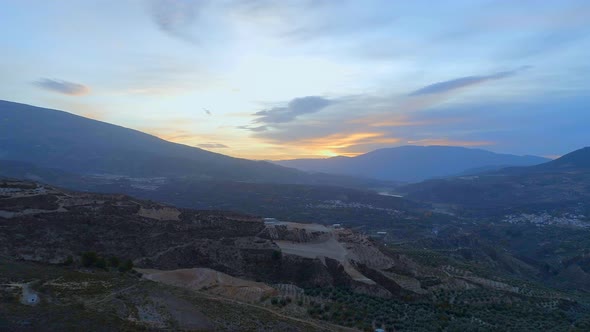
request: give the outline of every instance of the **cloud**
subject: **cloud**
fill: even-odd
[[[268,127],[266,126],[249,126],[245,125],[247,126],[239,126],[236,128],[241,129],[248,130],[254,132],[262,132],[268,130]]]
[[[353,1],[316,1],[318,0],[300,4],[296,11],[291,13],[289,22],[290,24],[285,26],[286,30],[281,36],[296,40],[308,40],[322,38],[346,38],[351,36],[356,37],[361,36],[366,37],[377,33],[382,30],[389,28],[396,22],[400,15],[392,6],[382,6],[379,10],[375,10],[369,5]]]
[[[578,126],[583,126],[579,120],[587,118],[589,113],[580,113],[588,104],[588,99],[564,102],[571,97],[568,93],[541,95],[535,92],[525,99],[520,94],[514,95],[492,90],[485,90],[475,98],[456,98],[464,86],[475,86],[515,75],[529,67],[521,67],[513,70],[494,73],[490,75],[470,76],[462,81],[452,80],[411,95],[404,93],[365,94],[341,96],[319,97],[330,102],[318,112],[303,112],[290,104],[255,113],[251,124],[241,127],[250,131],[250,136],[261,144],[279,149],[276,154],[288,154],[288,158],[339,155],[353,155],[381,148],[408,144],[419,145],[443,145],[485,147],[498,151],[524,154],[531,141],[541,140],[546,131],[539,129],[548,127],[547,119],[551,119],[551,126],[561,133],[563,128],[574,128],[560,141],[579,142],[584,132]],[[544,147],[535,154],[545,154],[553,148]],[[559,116],[561,110],[565,110],[573,116],[563,117]],[[555,152],[563,152],[555,148]]]
[[[370,6],[353,1],[306,0],[290,1],[255,0],[147,0],[147,10],[157,28],[168,35],[195,44],[205,43],[211,40],[213,35],[222,34],[225,42],[233,38],[240,38],[239,33],[252,28],[266,37],[284,39],[292,46],[296,43],[302,43],[324,38],[345,40],[347,36],[369,35],[391,26],[398,14],[392,6],[383,6],[377,12]]]
[[[528,36],[518,39],[513,42],[513,47],[498,52],[499,58],[514,59],[520,59],[543,55],[545,56],[551,53],[562,52],[571,46],[575,47],[580,40],[582,40],[588,36],[587,32],[583,30],[566,30],[562,29],[557,31],[545,31],[537,33],[532,36]]]
[[[199,6],[203,4],[203,1],[173,0],[152,0],[148,2],[149,7],[149,11],[154,22],[161,31],[171,36],[185,40],[193,43],[197,41],[195,35],[191,33],[190,28],[196,21],[198,17]]]
[[[418,98],[409,98],[405,96],[379,95],[351,95],[327,99],[320,97],[304,97],[294,99],[285,106],[255,113],[254,124],[240,127],[252,132],[251,136],[270,144],[292,148],[299,147],[306,156],[315,153],[322,155],[338,154],[343,155],[353,155],[379,148],[403,143],[410,139],[417,139],[423,131],[432,129],[443,123],[460,121],[455,117],[451,119],[432,117],[421,117],[419,112],[432,106],[441,100],[440,96],[425,96]],[[298,115],[314,113],[313,116],[309,116],[293,121]],[[319,113],[322,108],[327,108]]]
[[[253,114],[257,117],[254,121],[255,123],[266,124],[274,124],[291,122],[301,115],[306,114],[319,112],[321,110],[334,103],[334,101],[318,96],[308,96],[306,97],[296,98],[290,101],[286,106],[276,107],[266,110],[262,110]],[[259,127],[255,127],[255,129],[262,129]],[[246,128],[251,130],[251,128]]]
[[[116,73],[119,79],[110,86],[114,93],[128,95],[128,94],[155,97],[178,95],[190,93],[196,90],[206,88],[218,82],[218,77],[203,66],[196,65],[189,57],[179,56],[174,57],[166,55],[148,54],[136,54],[133,59],[133,65],[120,68]]]
[[[219,143],[203,143],[201,144],[197,144],[196,146],[200,148],[209,149],[216,149],[229,148],[229,146]]]
[[[498,80],[513,76],[520,72],[529,68],[529,66],[524,66],[517,69],[509,71],[504,71],[489,75],[473,76],[468,76],[431,84],[410,93],[409,96],[414,96],[443,93],[484,83],[490,81]]]
[[[32,83],[36,86],[43,89],[58,93],[74,96],[79,96],[87,94],[90,92],[90,88],[82,84],[70,82],[62,80],[50,79],[46,78],[42,78]]]
[[[400,138],[390,137],[386,132],[356,132],[354,133],[341,133],[318,137],[291,142],[301,146],[305,146],[309,150],[319,152],[323,155],[328,155],[332,154],[337,155],[348,155],[350,156],[358,154],[357,152],[350,152],[351,148],[368,145],[373,146],[377,144],[388,145],[395,144],[400,142]]]

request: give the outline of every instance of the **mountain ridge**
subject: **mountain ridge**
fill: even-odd
[[[184,177],[200,180],[221,179],[235,181],[279,183],[291,183],[354,186],[365,186],[373,180],[318,174],[312,174],[262,161],[256,161],[232,157],[190,146],[167,141],[140,131],[87,118],[62,111],[6,101],[0,101],[0,159],[27,162],[39,167],[56,169],[79,174],[111,174],[138,177]]]
[[[529,210],[536,211],[585,211],[584,203],[590,196],[590,188],[587,184],[590,180],[590,148],[586,147],[571,152],[557,159],[542,164],[525,167],[510,167],[468,176],[459,176],[442,179],[434,179],[414,184],[409,184],[399,189],[411,199],[463,207],[469,209],[482,210],[495,210],[499,212],[504,210],[525,211]]]
[[[464,172],[471,169],[482,168],[491,168],[501,166],[528,166],[549,161],[549,159],[530,155],[520,156],[508,154],[501,154],[481,149],[435,145],[429,146],[415,146],[408,145],[398,147],[378,149],[355,157],[336,157],[321,159],[299,159],[275,161],[275,163],[283,166],[292,167],[302,170],[348,175],[371,177],[383,180],[396,181],[417,182],[430,178],[450,176]]]

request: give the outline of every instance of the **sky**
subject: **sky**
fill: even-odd
[[[555,157],[590,144],[590,1],[507,1],[271,0],[1,0],[0,5],[0,99],[56,109],[150,133],[164,139],[238,157],[271,160],[356,155],[380,148],[407,145],[449,145],[481,148],[497,152]]]

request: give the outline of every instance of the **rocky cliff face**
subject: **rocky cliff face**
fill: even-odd
[[[390,253],[386,250],[382,250],[375,242],[366,236],[344,228],[336,228],[313,224],[306,224],[286,222],[269,222],[259,236],[272,240],[282,251],[284,257],[306,259],[321,262],[321,266],[329,272],[324,281],[329,280],[329,285],[351,289],[357,292],[389,298],[402,296],[417,297],[428,296],[437,290],[446,289],[467,289],[471,286],[451,276],[438,268],[424,266],[404,255]]]

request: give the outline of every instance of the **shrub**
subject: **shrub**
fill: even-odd
[[[274,250],[272,254],[272,259],[275,260],[280,260],[282,257],[282,252],[279,250]]]
[[[68,266],[73,264],[73,258],[70,254],[70,256],[67,256],[67,257],[63,263],[63,265],[64,265]]]
[[[107,263],[105,259],[101,257],[99,257],[99,259],[98,257],[95,264],[97,266],[95,267],[106,270],[107,268]]]
[[[96,264],[96,263],[98,259],[98,255],[94,252],[84,252],[82,255],[82,265],[85,267],[90,267]]]
[[[111,256],[113,257],[110,257],[108,262],[110,267],[119,267],[120,263],[120,259],[115,256]]]
[[[119,271],[121,272],[125,272],[129,271],[133,269],[133,262],[129,259],[127,259],[124,263],[119,266]]]

